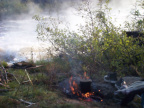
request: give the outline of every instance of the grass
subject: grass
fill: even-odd
[[[78,100],[72,99],[67,98],[66,95],[61,92],[58,87],[58,83],[69,77],[70,76],[69,74],[71,73],[65,72],[70,70],[71,69],[67,67],[67,68],[62,67],[61,61],[60,63],[58,59],[54,61],[56,62],[41,62],[43,66],[43,67],[38,68],[30,70],[27,70],[29,74],[31,81],[32,79],[32,85],[30,82],[24,83],[22,82],[24,81],[28,81],[28,77],[26,74],[25,70],[21,69],[8,69],[8,72],[14,74],[16,78],[16,79],[13,77],[8,78],[11,79],[8,83],[10,90],[9,92],[0,93],[0,108],[24,108],[28,106],[27,104],[23,103],[18,99],[22,99],[36,104],[33,105],[29,107],[32,108],[116,108],[114,107],[120,108],[122,108],[116,105],[114,106],[108,107],[107,104],[101,103],[90,102],[86,102]],[[2,87],[0,85],[0,89],[6,89],[8,88]],[[67,62],[64,66],[68,65]],[[20,83],[20,84],[18,83],[19,81]],[[17,79],[18,81],[15,80]]]
[[[59,78],[58,79],[57,74],[58,70],[54,70],[58,67],[58,64],[55,65],[54,63],[41,62],[43,66],[42,68],[27,70],[31,79],[33,83],[33,85],[30,83],[23,83],[23,81],[28,81],[28,77],[26,74],[25,70],[21,69],[8,69],[8,72],[14,75],[16,77],[9,78],[11,79],[8,83],[10,90],[9,92],[1,93],[0,94],[0,108],[20,108],[18,107],[24,108],[28,105],[23,103],[18,99],[23,99],[23,100],[31,102],[36,103],[36,105],[32,105],[31,108],[65,108],[69,107],[72,108],[76,108],[77,105],[69,104],[62,102],[63,98],[61,91],[58,90],[53,87],[57,85],[59,81],[63,80],[65,76],[59,76]],[[7,89],[4,87],[0,87],[0,89]],[[20,83],[20,84],[18,83],[19,81]],[[62,68],[61,70],[63,71]]]

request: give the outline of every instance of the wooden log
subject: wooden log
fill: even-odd
[[[8,84],[8,79],[6,69],[2,66],[3,71],[5,75],[6,84],[7,82]]]
[[[5,77],[4,79],[3,73],[4,72],[0,71],[2,82],[4,82],[6,85]]]
[[[29,83],[31,83],[31,80],[26,80],[28,81],[23,81],[22,84]]]
[[[41,67],[43,67],[43,65],[37,65],[33,67],[29,67],[26,69],[33,69]]]
[[[33,63],[22,61],[23,62],[18,62],[13,64],[11,67],[11,68],[20,69],[25,69],[31,67],[35,67],[35,64]]]
[[[16,77],[14,74],[10,73],[6,72],[8,73],[6,73],[9,80],[12,79],[13,76],[18,83],[19,85],[20,83],[20,82]]]
[[[26,69],[25,70],[26,74],[31,84],[32,86],[33,84],[28,73]]]
[[[14,78],[15,78],[18,83],[19,85],[20,83],[20,82],[16,77],[14,74],[12,74]]]

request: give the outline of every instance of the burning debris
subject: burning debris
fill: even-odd
[[[64,87],[63,85],[63,90],[66,95],[70,98],[73,98],[86,101],[95,101],[102,102],[103,100],[103,95],[99,92],[101,91],[97,89],[93,89],[91,85],[92,84],[92,80],[86,75],[86,72],[83,73],[85,74],[81,77],[72,77],[72,76],[67,80],[68,82],[67,81],[68,85],[67,83]]]

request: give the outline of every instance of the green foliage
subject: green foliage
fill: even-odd
[[[5,68],[9,67],[8,66],[7,62],[3,61],[2,60],[1,65]]]
[[[144,29],[144,22],[143,13],[139,10],[143,10],[143,1],[139,0],[141,1],[136,1],[135,6],[134,10],[133,8],[131,12],[131,17],[132,21],[126,21],[125,25],[128,30],[131,31],[144,31],[143,27]]]
[[[107,71],[116,71],[120,73],[118,74],[133,74],[135,75],[139,73],[143,73],[143,68],[144,64],[143,59],[144,55],[143,50],[143,46],[139,46],[138,44],[139,42],[135,39],[131,37],[127,37],[127,36],[123,30],[122,31],[120,27],[115,27],[112,22],[111,17],[109,13],[111,9],[107,6],[108,2],[104,5],[99,4],[100,9],[98,10],[92,9],[90,8],[91,6],[89,2],[85,3],[87,4],[82,5],[80,9],[79,8],[79,13],[82,17],[86,21],[84,26],[80,26],[79,31],[80,32],[75,32],[68,29],[66,27],[62,29],[61,26],[62,22],[59,20],[55,18],[51,18],[51,17],[47,19],[42,17],[36,16],[34,17],[39,23],[37,27],[38,37],[41,41],[47,42],[51,44],[55,53],[59,53],[63,52],[74,58],[78,61],[82,62],[82,65],[83,69],[89,72],[98,74],[98,71],[103,69]],[[127,28],[131,28],[131,30],[135,30],[135,28],[139,28],[136,30],[140,30],[140,28],[143,28],[143,19],[139,20],[136,20],[136,26],[134,26],[133,22],[129,23],[125,23],[129,25],[130,26],[126,26]],[[134,15],[138,16],[140,15],[139,11],[135,11]],[[133,66],[134,73],[129,69]]]

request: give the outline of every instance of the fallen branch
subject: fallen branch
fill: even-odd
[[[26,80],[28,81],[23,81],[22,84],[31,82],[31,80]]]
[[[11,73],[7,73],[7,75],[13,76],[18,83],[19,85],[20,83],[18,79],[17,79],[15,75]]]
[[[4,67],[2,65],[2,68],[5,74],[6,83],[8,83],[8,80],[7,73]]]
[[[6,82],[3,75],[2,71],[0,71],[2,81],[6,84]]]
[[[10,73],[7,72],[8,77],[14,77],[16,81],[20,84],[19,80],[18,80],[14,74]]]
[[[5,87],[9,88],[9,86],[2,83],[0,83],[0,85]]]
[[[10,90],[8,89],[0,89],[0,92],[8,92]]]
[[[33,85],[33,84],[28,73],[26,69],[25,70],[26,74],[28,78],[32,85]]]
[[[43,67],[43,65],[38,65],[34,67],[25,68],[28,69],[33,69],[41,67]]]
[[[37,103],[31,103],[33,102],[26,101],[22,99],[20,99],[18,100],[24,103],[29,105],[26,107],[31,107],[29,106],[33,105]]]

